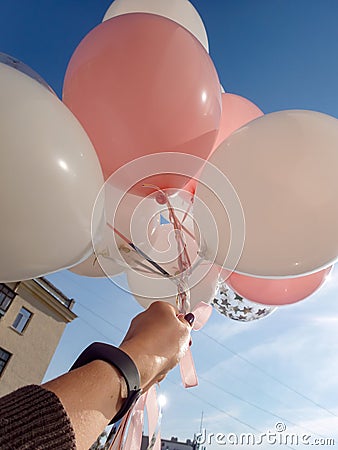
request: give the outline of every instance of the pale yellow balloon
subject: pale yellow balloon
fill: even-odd
[[[245,244],[236,271],[261,277],[289,277],[312,273],[332,264],[337,260],[338,251],[338,120],[330,116],[318,112],[297,110],[291,110],[268,114],[253,121],[235,132],[214,151],[209,161],[229,179],[238,195],[243,209],[246,227]],[[194,217],[200,228],[200,233],[206,244],[206,258],[226,267],[225,261],[232,233],[236,236],[236,229],[230,229],[231,216],[226,215],[226,197],[217,198],[217,187],[214,192],[207,187],[213,184],[212,173],[207,166],[202,173],[197,187],[196,196],[209,207],[219,235],[218,241],[214,232],[199,203],[194,204]],[[219,185],[219,191],[223,188]]]

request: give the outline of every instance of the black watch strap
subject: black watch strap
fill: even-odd
[[[70,369],[70,371],[78,368],[95,360],[102,360],[114,366],[121,374],[125,380],[127,387],[128,394],[120,410],[111,421],[110,424],[115,423],[121,419],[135,403],[140,396],[142,392],[140,388],[140,378],[138,370],[132,359],[124,352],[118,348],[108,344],[96,342],[92,344],[83,351],[74,363]]]

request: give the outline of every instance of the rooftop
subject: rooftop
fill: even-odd
[[[36,278],[32,280],[48,292],[54,298],[68,309],[71,310],[75,302],[73,298],[69,298],[61,291],[49,281],[44,277],[39,277],[41,278]]]

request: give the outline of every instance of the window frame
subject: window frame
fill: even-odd
[[[14,291],[4,283],[0,283],[0,318],[4,316],[10,307],[17,293]],[[2,299],[1,297],[3,293],[4,297]],[[7,299],[7,303],[5,303],[6,301]]]
[[[0,347],[0,379],[1,377],[5,371],[11,358],[13,355],[12,353],[4,349],[5,348]],[[1,352],[7,353],[8,357],[5,361],[1,356]],[[4,364],[2,367],[1,362],[4,362]]]
[[[17,333],[22,334],[24,333],[33,316],[33,313],[26,308],[25,306],[21,306],[21,307],[14,320],[11,326],[11,328],[17,332]],[[27,319],[24,324],[22,329],[18,329],[18,327],[20,324],[21,320],[26,318],[27,318]],[[23,310],[24,310],[29,313],[29,314],[28,318],[24,315],[20,312]],[[20,314],[22,315],[22,318],[21,317],[16,325],[15,324]]]

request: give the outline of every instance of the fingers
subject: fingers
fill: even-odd
[[[169,314],[178,318],[181,322],[186,323],[188,323],[190,327],[192,327],[195,319],[195,317],[193,313],[189,313],[184,316],[182,315],[177,316],[177,313],[175,307],[170,304],[164,301],[156,301],[151,304],[148,308],[146,312],[153,313],[151,314],[159,315],[163,316]]]
[[[176,312],[175,308],[171,304],[164,301],[157,301],[155,302],[154,302],[148,307],[147,312],[149,312],[153,313],[157,315],[164,315],[169,314],[175,316],[176,316]]]
[[[173,305],[164,301],[156,301],[151,304],[146,311],[146,313],[153,314],[156,316],[161,317],[168,315],[180,320],[183,324],[188,324],[191,328],[195,319],[194,314],[190,313],[186,314],[185,316],[181,315],[177,315],[177,311]]]

